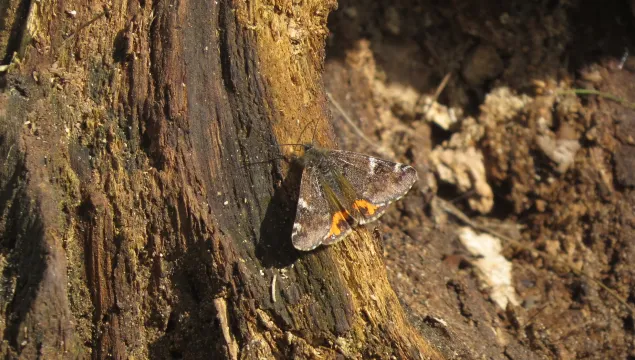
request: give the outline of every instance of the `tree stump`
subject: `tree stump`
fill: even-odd
[[[273,2],[190,1],[62,3],[8,1],[6,26],[1,29],[4,53],[3,93],[0,102],[0,218],[2,282],[2,353],[11,358],[202,358],[221,354],[226,358],[443,358],[408,322],[386,276],[380,246],[367,230],[359,229],[339,244],[303,254],[292,248],[290,239],[299,175],[286,161],[271,161],[289,152],[276,144],[310,140],[310,133],[301,131],[309,122],[317,124],[316,142],[327,147],[332,144],[322,80],[327,15],[337,7],[335,1]]]

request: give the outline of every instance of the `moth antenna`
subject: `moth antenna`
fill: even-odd
[[[314,130],[311,140],[311,144],[314,144],[315,143],[314,139],[315,141],[315,136],[317,132],[317,128],[318,122],[317,120],[314,121],[315,125]]]
[[[313,120],[304,125],[299,135],[297,143],[299,144],[301,139],[302,139],[302,136],[308,127],[310,125],[314,122],[316,122],[316,120]],[[313,143],[313,140],[312,141]]]
[[[318,127],[318,121],[321,119],[315,119],[311,121],[310,121],[306,124],[303,127],[299,135],[298,140],[295,144],[287,144],[290,145],[299,145],[304,146],[304,144],[300,144],[300,140],[301,140],[304,133],[311,124],[314,124],[314,129],[313,134],[311,138],[311,144],[315,144],[315,137],[317,133]],[[327,96],[331,99],[332,99],[329,93],[327,91]],[[285,144],[281,144],[279,145],[283,145]]]

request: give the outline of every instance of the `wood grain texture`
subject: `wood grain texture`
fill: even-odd
[[[0,294],[1,313],[8,321],[0,324],[5,341],[0,348],[6,356],[68,358],[198,358],[221,354],[226,358],[359,358],[364,357],[441,358],[407,321],[386,277],[380,245],[363,229],[339,244],[305,254],[292,249],[290,238],[300,170],[275,159],[285,150],[275,144],[310,140],[310,134],[302,130],[308,123],[318,126],[316,141],[328,147],[332,139],[321,78],[327,15],[337,6],[334,1],[278,2],[187,1],[121,2],[83,4],[72,0],[61,5],[44,2],[30,2],[27,30],[17,41],[32,38],[4,78],[5,93],[0,100],[0,156],[7,160],[0,170],[2,280],[6,290]]]

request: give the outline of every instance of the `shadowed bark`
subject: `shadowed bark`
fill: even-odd
[[[5,64],[14,59],[2,77],[4,90],[0,99],[0,217],[2,285],[2,351],[7,357],[82,358],[201,358],[222,353],[226,358],[311,358],[356,357],[441,358],[407,321],[387,280],[379,243],[362,228],[337,245],[305,254],[292,249],[290,238],[300,170],[281,160],[279,144],[310,140],[311,135],[301,129],[317,120],[316,142],[328,147],[332,139],[321,78],[327,15],[337,7],[335,1],[278,2],[184,1],[85,3],[72,1],[58,3],[10,0],[1,26]]]

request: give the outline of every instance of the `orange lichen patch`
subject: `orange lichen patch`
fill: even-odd
[[[348,219],[350,218],[350,214],[348,212],[344,211],[339,211],[334,214],[332,218],[332,222],[330,231],[327,237],[340,235],[343,230],[339,225],[342,221],[346,223],[348,223]]]
[[[353,205],[353,207],[364,214],[365,216],[369,216],[374,214],[379,207],[365,200],[356,200]]]

